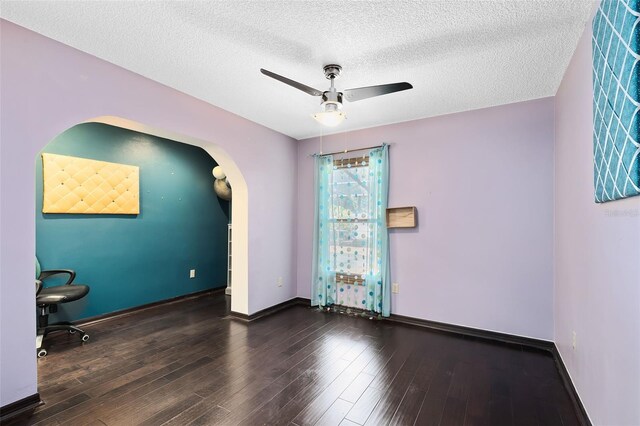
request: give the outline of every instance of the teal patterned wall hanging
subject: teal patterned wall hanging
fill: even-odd
[[[640,194],[640,91],[640,0],[602,0],[593,22],[593,36],[592,40],[593,60],[594,171],[595,201],[599,203],[628,197]]]

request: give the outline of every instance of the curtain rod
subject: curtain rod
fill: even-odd
[[[368,150],[371,149],[380,148],[390,144],[384,143],[380,145],[351,149],[346,149],[341,151],[337,151],[326,153],[316,153],[310,155],[312,156],[323,156],[336,154],[340,154],[358,151]]]

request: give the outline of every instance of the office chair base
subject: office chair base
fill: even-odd
[[[53,332],[62,331],[66,331],[71,334],[78,332],[82,335],[87,335],[83,330],[76,326],[71,323],[58,323],[50,325],[46,325],[45,327],[41,327],[41,331],[43,331],[45,336]]]
[[[49,334],[53,332],[62,331],[66,331],[71,334],[80,333],[82,342],[88,341],[90,337],[85,331],[79,328],[71,323],[56,323],[58,324],[47,325],[38,329],[38,334],[36,338],[36,345],[37,355],[39,359],[47,355],[47,350],[42,347],[44,338]]]

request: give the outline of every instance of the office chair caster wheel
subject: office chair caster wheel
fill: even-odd
[[[84,342],[85,342],[89,340],[89,335],[87,334],[85,334],[83,335],[81,340]]]
[[[38,358],[42,358],[46,356],[47,354],[47,350],[42,348],[37,351],[37,356]]]

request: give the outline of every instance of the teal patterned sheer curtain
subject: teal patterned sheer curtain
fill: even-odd
[[[337,159],[329,155],[315,157],[316,202],[315,207],[312,294],[312,305],[324,307],[334,304],[376,312],[388,317],[390,313],[390,293],[389,248],[386,218],[389,171],[388,144],[359,157]]]

